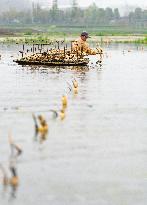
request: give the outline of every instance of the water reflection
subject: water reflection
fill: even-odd
[[[9,160],[8,165],[9,173],[10,171],[10,177],[6,170],[2,164],[0,164],[0,169],[2,173],[2,177],[3,191],[3,196],[7,192],[9,187],[11,188],[10,197],[10,198],[14,198],[16,197],[16,193],[20,182],[19,181],[18,170],[17,172],[18,157],[22,154],[22,150],[18,145],[14,143],[11,136],[9,136],[9,142],[11,151]]]
[[[35,131],[35,139],[36,141],[39,137],[39,142],[41,143],[47,139],[48,129],[48,125],[43,115],[38,115],[37,118],[33,112],[32,116],[34,121]]]
[[[63,66],[50,66],[50,67],[43,65],[38,66],[40,65],[22,65],[18,67],[22,68],[21,67],[26,69],[35,70],[40,70],[42,73],[42,71],[46,71],[46,72],[50,70],[52,70],[54,73],[55,71],[60,73],[61,72],[65,71],[66,70],[73,70],[81,72],[79,71],[85,71],[85,72],[89,70],[89,66],[88,65],[86,66],[65,66],[67,67]]]

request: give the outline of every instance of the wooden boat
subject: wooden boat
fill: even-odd
[[[23,57],[14,61],[15,62],[22,65],[38,65],[55,66],[84,66],[88,64],[89,62],[89,58],[85,58],[85,56],[83,55],[79,55],[70,51],[61,50],[57,49],[59,50],[52,50],[48,52],[38,53],[34,53],[30,55]]]
[[[31,61],[25,60],[19,59],[21,60],[15,60],[13,61],[21,65],[38,65],[53,66],[84,66],[88,64],[89,63],[89,59],[85,59],[81,61],[82,60],[72,61],[74,62],[69,61],[71,62],[63,61]]]

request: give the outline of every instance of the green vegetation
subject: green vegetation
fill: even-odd
[[[147,37],[143,38],[145,39],[139,39],[135,41],[135,43],[142,44],[147,44]]]
[[[31,25],[11,25],[5,26],[3,25],[0,29],[0,41],[12,43],[48,43],[57,39],[62,40],[68,40],[66,41],[72,40],[77,38],[83,30],[85,30],[89,32],[92,37],[89,41],[95,41],[99,42],[108,41],[104,39],[108,39],[113,42],[124,42],[124,43],[128,42],[147,43],[147,30],[143,28],[137,29],[126,26],[122,28],[121,26],[97,26],[93,27],[91,26],[87,27],[81,26],[64,26],[48,25],[35,24]]]
[[[94,37],[94,41],[98,41],[102,42],[105,37],[107,36],[115,41],[119,42],[131,42],[146,43],[147,27],[147,11],[140,8],[135,8],[134,12],[130,12],[127,16],[123,16],[121,17],[118,9],[106,8],[105,9],[96,7],[96,4],[93,4],[88,7],[83,9],[78,7],[75,0],[73,0],[73,5],[69,8],[63,9],[59,9],[56,1],[55,0],[52,9],[43,9],[37,4],[33,4],[29,10],[19,11],[10,9],[7,11],[0,13],[0,38],[1,41],[5,40],[5,42],[15,42],[20,43],[24,42],[35,43],[45,43],[57,39],[67,40],[77,38],[81,32],[85,30],[90,33],[90,35]],[[118,40],[117,38],[112,38],[117,36],[133,36],[125,39]],[[138,38],[134,38],[134,36],[138,36]],[[93,41],[93,38],[88,40]]]
[[[129,35],[146,35],[147,33],[147,29],[145,28],[135,28],[127,26],[122,27],[122,26],[77,26],[60,26],[44,24],[34,24],[32,25],[11,25],[1,26],[0,31],[0,35],[3,36],[4,36],[5,33],[11,33],[8,35],[12,36],[17,35],[15,36],[26,35],[40,35],[42,34],[62,36],[76,36],[80,34],[84,29],[92,35],[97,36],[103,36],[110,35],[114,36]]]
[[[0,40],[1,42],[8,43],[14,43],[21,44],[25,43],[32,44],[51,44],[51,43],[56,41],[57,40],[64,40],[67,42],[68,42],[77,38],[79,34],[78,32],[78,35],[64,35],[61,33],[57,33],[53,32],[55,33],[48,33],[36,34],[28,35],[24,34],[20,36],[14,37],[15,36],[7,37],[1,37]],[[98,35],[93,34],[91,36],[93,37],[89,39],[89,42],[98,42],[102,44],[105,43],[109,43],[113,42],[118,43],[134,43],[143,44],[147,44],[147,37],[143,35],[125,35],[119,36],[115,34],[115,35]]]

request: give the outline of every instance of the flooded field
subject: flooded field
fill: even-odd
[[[18,57],[19,45],[6,45],[0,44],[0,54],[2,55],[0,63],[0,163],[5,169],[8,175],[11,175],[9,168],[10,150],[10,146],[8,142],[8,134],[11,130],[14,142],[21,147],[23,152],[18,158],[17,165],[17,169],[19,180],[19,185],[15,191],[15,198],[9,185],[5,190],[2,183],[0,185],[0,204],[34,205],[46,204],[55,205],[143,205],[147,204],[147,96],[147,47],[124,44],[111,45],[104,48],[105,54],[101,65],[96,64],[97,56],[90,56],[91,60],[88,66],[83,68],[73,67],[65,69],[64,67],[52,67],[50,68],[38,66],[34,67],[18,65],[12,61]],[[40,143],[39,137],[35,137],[35,131],[32,113],[39,114],[43,114],[49,126],[49,132],[46,139]],[[66,111],[66,117],[62,121],[58,118],[54,119],[54,113],[48,110],[54,110],[58,111],[61,107],[61,101],[62,95],[67,95],[68,99],[68,105]],[[79,85],[78,94],[74,95],[70,87],[74,78],[77,80]],[[3,176],[0,171],[0,182]]]

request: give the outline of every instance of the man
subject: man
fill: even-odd
[[[89,34],[85,31],[83,32],[82,32],[79,39],[75,40],[72,44],[72,49],[74,52],[78,52],[79,54],[83,53],[91,55],[95,55],[99,53],[99,50],[93,49],[90,48],[88,43],[85,41],[89,38],[90,38]]]

